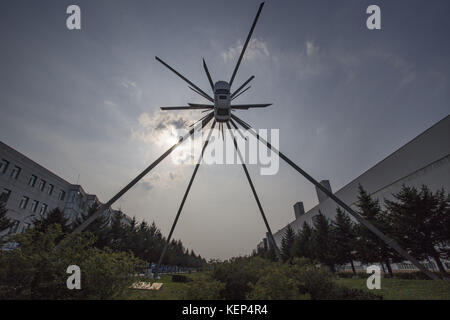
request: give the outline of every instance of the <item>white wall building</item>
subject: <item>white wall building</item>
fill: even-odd
[[[443,119],[409,142],[343,187],[335,192],[336,196],[356,210],[355,204],[357,200],[359,183],[374,198],[378,198],[381,205],[384,199],[392,200],[392,194],[397,193],[403,185],[412,186],[420,188],[423,184],[428,186],[433,191],[443,188],[446,192],[450,192],[450,115]],[[294,205],[295,220],[289,224],[296,232],[301,229],[304,222],[312,225],[312,218],[319,213],[319,210],[330,219],[334,219],[338,205],[324,194],[318,191],[318,204],[305,213],[301,201]],[[280,248],[287,226],[274,233],[275,241]],[[329,181],[320,181],[331,191]],[[257,246],[261,247],[267,242],[267,238]],[[450,264],[446,262],[446,267],[450,269]],[[402,268],[399,263],[398,269]]]

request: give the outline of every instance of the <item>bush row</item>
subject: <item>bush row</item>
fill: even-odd
[[[212,271],[199,280],[188,285],[186,299],[215,299],[238,300],[246,299],[257,300],[263,299],[280,300],[298,300],[302,299],[323,300],[344,300],[348,299],[355,300],[380,300],[381,296],[368,292],[356,289],[351,289],[337,285],[334,281],[335,276],[325,268],[319,266],[304,258],[296,258],[290,263],[271,262],[259,257],[240,257],[221,263],[216,263]]]

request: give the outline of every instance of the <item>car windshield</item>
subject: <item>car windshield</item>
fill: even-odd
[[[228,94],[230,93],[228,89],[218,89],[214,92],[217,94]]]

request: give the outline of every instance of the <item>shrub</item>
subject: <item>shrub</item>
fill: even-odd
[[[380,295],[378,295],[371,292],[363,291],[365,290],[353,289],[342,286],[335,286],[335,287],[330,295],[330,299],[337,300],[381,300],[384,298]]]
[[[421,272],[403,272],[401,273],[394,273],[394,278],[410,280],[431,280],[428,276]],[[440,274],[435,272],[436,276],[440,276]]]
[[[82,271],[82,288],[80,291],[80,298],[87,299],[111,299],[123,297],[127,289],[134,280],[132,276],[134,272],[134,260],[129,254],[122,252],[114,252],[106,247],[103,251],[98,249],[92,249],[90,255],[85,260],[80,262],[80,267]]]
[[[183,275],[172,275],[172,282],[176,282],[185,283],[190,281],[192,280]]]
[[[340,278],[353,278],[355,275],[351,272],[340,272],[335,274]],[[361,272],[357,272],[356,274],[356,277],[361,278],[367,278],[369,275],[367,273]]]
[[[138,262],[131,255],[124,253],[114,253],[108,250],[100,250],[92,247],[96,237],[89,233],[81,233],[73,235],[68,239],[62,240],[58,248],[56,246],[57,240],[64,236],[59,225],[51,225],[44,233],[34,229],[30,229],[25,233],[14,236],[12,240],[18,243],[18,248],[11,251],[0,252],[0,299],[108,299],[121,297],[125,290],[131,284],[134,265]],[[78,265],[81,270],[81,290],[68,290],[66,283],[69,276],[66,272],[68,265]]]
[[[296,281],[288,276],[286,271],[287,265],[282,265],[277,268],[272,268],[255,283],[257,284],[250,284],[251,291],[247,296],[248,299],[253,300],[305,300],[311,298],[308,294],[300,292],[299,287]]]
[[[189,282],[186,287],[184,294],[184,299],[191,300],[217,300],[222,299],[222,293],[225,288],[225,284],[219,281],[213,279],[209,274],[205,274],[193,281]]]
[[[212,276],[217,280],[221,281],[225,285],[224,289],[221,293],[221,297],[225,299],[274,299],[278,300],[301,299],[311,299],[315,300],[334,299],[338,300],[349,299],[364,300],[381,299],[381,297],[368,292],[339,286],[334,282],[335,276],[325,267],[320,266],[305,258],[296,258],[290,263],[283,264],[278,262],[273,262],[256,257],[250,258],[239,258],[233,259],[221,264],[216,264]]]
[[[234,300],[244,300],[251,290],[251,284],[255,284],[264,272],[264,269],[268,267],[271,263],[270,261],[258,257],[250,258],[240,257],[238,258],[233,258],[222,263],[218,263],[214,265],[214,269],[211,276],[216,280],[223,282],[225,286],[221,296],[225,299]]]
[[[288,271],[289,277],[295,279],[301,293],[308,293],[312,300],[327,299],[332,299],[331,294],[335,286],[332,273],[328,271],[328,268],[312,264],[308,264],[304,261],[295,259],[293,265],[291,265]]]

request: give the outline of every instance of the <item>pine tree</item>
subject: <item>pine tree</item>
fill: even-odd
[[[107,246],[116,251],[126,251],[127,249],[125,246],[126,233],[126,229],[122,221],[124,215],[122,212],[118,212],[118,213],[111,217],[111,224],[107,234]]]
[[[95,219],[85,230],[91,232],[96,236],[96,241],[95,246],[101,249],[108,245],[109,218],[102,213],[102,214]],[[71,228],[74,229],[80,225],[96,212],[100,206],[95,202],[88,210],[88,212],[84,214],[82,213],[72,224]]]
[[[312,238],[312,249],[314,253],[314,258],[320,262],[328,266],[333,273],[335,271],[336,257],[336,251],[331,223],[322,213],[320,210],[319,214],[313,217],[314,230]]]
[[[352,268],[353,273],[356,274],[356,272],[353,261],[355,260],[355,240],[356,242],[355,226],[353,222],[345,212],[339,208],[336,209],[337,215],[336,213],[335,219],[332,223],[333,227],[333,232],[336,249],[336,264],[343,264],[350,263]]]
[[[46,215],[38,217],[39,218],[34,219],[33,223],[34,225],[34,229],[41,232],[46,232],[51,225],[56,224],[60,225],[63,233],[68,233],[72,231],[72,227],[69,223],[69,219],[65,217],[65,215],[59,208],[55,208],[47,213]]]
[[[358,259],[363,263],[385,263],[385,264],[391,277],[393,275],[391,266],[391,262],[398,262],[402,260],[400,256],[382,240],[363,225],[359,224],[355,228],[357,236],[356,246],[358,253]],[[385,234],[392,234],[392,226],[389,222],[389,219],[387,214],[381,210],[378,199],[372,199],[370,195],[360,185],[357,205],[360,215],[367,220]]]
[[[448,231],[448,227],[450,212],[450,196],[442,190],[432,193],[424,184],[419,191],[416,188],[403,186],[399,193],[393,195],[395,200],[391,201],[385,200],[386,207],[389,212],[389,217],[392,224],[395,239],[417,259],[422,260],[432,257],[443,275],[447,277],[447,273],[442,263],[441,259],[447,257],[447,251],[450,246],[450,234]]]
[[[294,251],[294,255],[297,257],[303,257],[311,259],[313,259],[313,256],[311,248],[312,244],[312,241],[313,229],[305,222],[304,221],[302,229],[298,232],[295,238]]]
[[[293,257],[293,251],[295,239],[295,233],[290,225],[289,224],[282,239],[281,246],[281,251],[280,253],[282,261],[285,262],[289,260]]]

